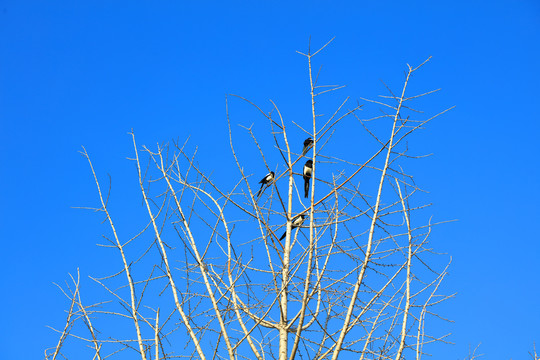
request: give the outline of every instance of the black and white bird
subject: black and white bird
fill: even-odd
[[[269,173],[262,179],[260,181],[261,186],[257,194],[257,198],[258,197],[260,196],[262,192],[264,187],[271,184],[273,182],[275,175],[276,174],[272,171]]]
[[[291,225],[291,231],[296,228],[302,225],[306,217],[306,215],[305,214],[301,214],[294,218],[293,219]],[[279,240],[281,241],[282,239],[286,237],[286,231],[285,231]]]
[[[309,188],[309,182],[312,175],[312,172],[313,164],[312,160],[307,160],[303,168],[304,187],[305,197],[306,198],[308,198]]]
[[[303,147],[302,156],[304,156],[307,152],[313,145],[313,139],[310,137],[306,139],[303,144],[304,145]]]

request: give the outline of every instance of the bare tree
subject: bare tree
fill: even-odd
[[[137,355],[144,359],[195,358],[206,359],[331,359],[355,357],[361,359],[383,359],[422,358],[429,344],[445,340],[446,334],[435,334],[426,327],[427,318],[441,318],[434,307],[449,297],[437,293],[449,265],[440,267],[428,242],[433,222],[421,211],[430,205],[417,200],[422,191],[402,166],[406,160],[421,157],[408,154],[407,138],[443,112],[429,117],[413,107],[415,100],[438,90],[410,95],[407,89],[414,75],[429,59],[415,67],[407,65],[403,86],[396,91],[391,90],[379,100],[362,99],[378,113],[366,118],[360,116],[361,105],[350,106],[349,98],[344,99],[327,115],[320,112],[317,100],[342,86],[319,84],[319,72],[313,70],[313,59],[327,44],[317,50],[298,53],[307,60],[311,103],[310,124],[287,120],[273,100],[268,111],[240,96],[227,96],[230,147],[238,170],[238,180],[230,190],[224,190],[195,160],[196,151],[188,152],[186,144],[172,143],[151,148],[138,146],[133,131],[133,159],[148,222],[139,226],[137,235],[127,240],[119,236],[107,200],[88,153],[83,149],[96,183],[100,204],[95,210],[103,213],[110,227],[106,246],[117,252],[122,261],[117,273],[103,278],[91,278],[109,294],[109,299],[86,306],[82,303],[78,277],[64,292],[71,305],[57,346],[45,352],[45,359],[67,358],[66,338],[77,339],[88,345],[87,349],[96,359]],[[256,109],[267,130],[261,135],[253,126],[240,128],[247,140],[234,137],[228,108],[233,101]],[[251,176],[256,166],[240,159],[246,145],[256,150],[269,175]],[[339,128],[346,128],[349,143],[363,151],[350,151],[339,157],[332,150],[348,146],[332,137]],[[373,140],[358,144],[359,134],[357,128]],[[305,136],[292,138],[291,125]]]
[[[536,347],[534,343],[533,345],[533,350],[529,352],[529,354],[533,360],[537,360],[540,359],[540,357],[537,353],[536,351]]]
[[[474,360],[484,355],[485,354],[477,354],[478,348],[480,347],[480,343],[473,349],[469,344],[469,349],[468,356],[464,359],[467,360]]]

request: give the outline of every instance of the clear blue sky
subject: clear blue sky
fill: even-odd
[[[306,49],[309,36],[316,47],[336,35],[336,40],[320,58],[328,81],[349,86],[341,94],[372,98],[384,92],[380,79],[398,87],[406,63],[417,64],[430,55],[434,58],[418,78],[417,87],[426,90],[440,87],[443,91],[424,102],[430,112],[457,105],[453,111],[433,123],[417,138],[416,151],[435,154],[416,169],[416,178],[430,193],[435,220],[460,219],[454,223],[437,228],[432,239],[433,248],[451,255],[454,260],[443,292],[459,294],[439,309],[443,315],[455,321],[448,329],[453,333],[449,340],[456,343],[436,352],[440,359],[465,358],[468,345],[482,343],[480,350],[493,359],[525,359],[535,340],[540,346],[540,238],[538,234],[540,183],[538,155],[540,120],[537,109],[540,96],[540,3],[536,1],[311,1],[303,2],[255,1],[184,2],[176,1],[43,1],[0,0],[0,188],[3,192],[0,219],[2,246],[0,253],[0,340],[4,359],[33,359],[42,357],[43,348],[54,345],[58,337],[44,325],[62,326],[66,302],[52,282],[62,282],[80,266],[83,277],[101,274],[105,253],[95,245],[107,228],[99,223],[103,217],[70,207],[97,205],[97,196],[86,161],[77,152],[82,144],[87,148],[102,179],[110,172],[113,180],[112,206],[114,211],[130,211],[121,204],[132,201],[136,190],[134,165],[124,159],[133,153],[128,132],[133,127],[141,145],[189,137],[198,146],[200,163],[218,174],[228,173],[223,164],[230,164],[224,102],[225,93],[237,93],[264,105],[267,98],[278,101],[291,118],[309,116],[305,60],[294,51]]]

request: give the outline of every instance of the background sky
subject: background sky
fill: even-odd
[[[229,151],[224,98],[227,93],[240,94],[267,108],[269,98],[279,103],[288,119],[310,119],[306,60],[294,51],[305,51],[310,37],[314,48],[322,45],[335,35],[335,41],[317,60],[323,67],[326,82],[347,85],[342,96],[374,98],[385,91],[380,80],[399,88],[407,62],[415,66],[432,54],[433,59],[416,77],[415,89],[443,91],[422,102],[431,113],[456,105],[455,109],[429,125],[412,147],[418,153],[434,153],[415,168],[416,180],[429,192],[435,221],[460,219],[435,229],[431,242],[435,249],[452,257],[453,262],[442,292],[459,294],[438,309],[442,315],[456,321],[443,329],[452,333],[449,339],[455,344],[433,350],[438,359],[463,359],[470,345],[481,343],[480,351],[493,359],[526,359],[535,341],[540,346],[540,282],[539,277],[540,239],[536,228],[540,219],[539,164],[540,5],[539,1],[308,1],[304,2],[254,1],[185,2],[175,1],[46,1],[0,0],[0,158],[2,202],[0,209],[0,320],[0,341],[5,359],[32,359],[43,357],[44,348],[55,345],[58,336],[45,326],[62,327],[67,304],[53,282],[61,283],[79,267],[86,286],[88,275],[100,274],[108,255],[95,245],[106,230],[102,216],[73,206],[96,206],[98,199],[87,163],[77,151],[85,145],[102,180],[112,177],[111,209],[129,218],[129,204],[140,206],[133,164],[125,159],[132,154],[131,138],[126,133],[133,127],[139,143],[151,145],[177,138],[199,146],[200,166],[214,172],[214,176],[228,176],[232,158]],[[245,111],[231,104],[239,120]]]

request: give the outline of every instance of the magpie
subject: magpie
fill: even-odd
[[[312,146],[313,144],[313,139],[310,137],[306,139],[303,144],[304,145],[303,148],[302,155],[303,157]]]
[[[291,231],[296,228],[302,225],[306,217],[306,215],[305,214],[301,214],[294,218],[293,218],[291,226]],[[280,241],[284,238],[286,237],[286,230],[279,240]]]
[[[260,180],[261,186],[257,194],[257,196],[258,198],[261,194],[265,185],[268,185],[272,183],[274,179],[275,175],[275,174],[272,170],[271,172],[267,174],[264,178]]]
[[[303,168],[304,187],[305,197],[306,198],[308,198],[309,188],[309,182],[312,175],[312,170],[313,164],[312,160],[307,160]]]

